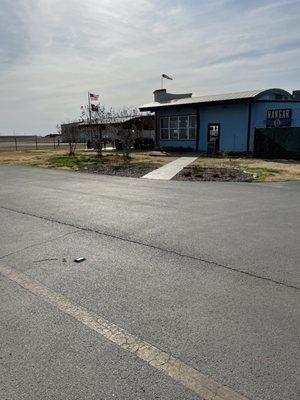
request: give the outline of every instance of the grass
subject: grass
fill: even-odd
[[[6,150],[0,151],[0,164],[21,165],[36,167],[75,170],[86,168],[90,169],[102,165],[111,165],[126,168],[126,163],[123,158],[121,153],[104,153],[104,157],[100,159],[93,153],[78,150],[75,157],[68,157],[66,149],[46,149],[42,150],[21,150],[17,151],[11,150]],[[265,160],[240,157],[208,157],[200,156],[193,164],[203,167],[219,167],[236,168],[256,175],[254,180],[263,182],[297,180],[300,180],[300,162],[295,161],[277,160]],[[159,156],[155,157],[143,152],[132,152],[130,162],[130,166],[157,168],[176,159],[180,155],[174,154],[167,157]]]
[[[111,165],[125,169],[130,164],[131,166],[142,167],[157,168],[170,161],[176,158],[162,157],[152,157],[145,153],[131,153],[131,160],[125,161],[121,153],[105,153],[101,159],[97,157],[96,153],[92,153],[83,151],[77,151],[75,157],[69,157],[66,150],[48,150],[35,150],[5,151],[0,151],[0,164],[15,165],[20,165],[36,167],[65,169],[69,170],[90,169],[103,165]]]
[[[68,157],[70,156],[63,154],[65,155],[56,155],[50,156],[48,160],[50,168],[63,168],[74,169],[74,170],[78,169],[96,167],[103,164],[108,163],[107,157],[99,158],[94,155],[86,154],[79,154],[73,157]]]
[[[215,167],[222,168],[220,167],[235,168],[255,175],[255,181],[266,182],[279,181],[300,180],[300,162],[291,160],[292,161],[284,160],[268,160],[248,158],[239,157],[233,158],[235,157],[199,157],[194,163],[194,165],[198,165],[204,167]]]

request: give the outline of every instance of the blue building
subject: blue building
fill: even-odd
[[[252,153],[254,149],[254,142],[255,130],[259,128],[300,127],[300,90],[291,93],[282,89],[275,88],[273,89],[240,92],[220,95],[202,96],[194,96],[190,93],[186,94],[172,94],[163,89],[154,91],[154,102],[141,106],[140,111],[155,112],[156,140],[157,145],[164,148],[188,148],[192,150],[211,153],[220,151]]]

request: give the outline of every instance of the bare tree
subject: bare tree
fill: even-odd
[[[78,141],[79,135],[78,127],[78,123],[76,122],[74,123],[65,124],[63,127],[64,132],[64,136],[69,145],[69,156],[75,156],[75,153]]]
[[[91,134],[92,141],[97,151],[98,158],[103,156],[103,142],[104,144],[103,132],[109,133],[112,138],[119,140],[122,145],[124,160],[130,160],[130,153],[138,136],[138,126],[136,122],[141,115],[137,108],[129,107],[124,107],[121,109],[107,108],[98,104],[93,106],[90,112],[88,105],[81,107],[81,121],[86,123],[89,127],[89,131]],[[75,132],[73,134],[70,128],[70,139],[76,139]]]
[[[123,150],[123,156],[126,161],[130,159],[130,154],[134,145],[135,141],[138,136],[138,128],[136,122],[140,114],[136,108],[124,107],[119,111],[114,110],[110,112],[114,115],[113,116],[110,128],[114,130],[115,137],[121,142]]]
[[[61,125],[59,124],[56,125],[56,130],[59,135],[61,135],[62,131]]]

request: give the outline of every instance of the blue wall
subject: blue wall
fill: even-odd
[[[214,105],[204,106],[200,108],[200,144],[199,149],[202,151],[206,151],[207,147],[207,142],[208,124],[213,123],[220,123],[220,151],[228,151],[243,152],[247,150],[247,138],[248,116],[248,104],[233,104],[229,105]]]
[[[217,105],[200,105],[199,111],[200,117],[199,150],[203,151],[207,151],[207,142],[208,124],[213,123],[220,123],[220,151],[247,152],[247,139],[249,107],[249,103],[239,103],[241,104]],[[253,151],[254,135],[255,128],[266,127],[266,118],[267,110],[271,109],[288,108],[292,108],[292,126],[300,127],[300,102],[295,102],[275,101],[273,102],[257,102],[252,105],[252,110],[250,130],[250,151]],[[164,116],[187,115],[196,115],[196,108],[173,108],[157,111],[158,121],[158,128],[160,133],[160,117]],[[159,142],[161,147],[188,147],[196,150],[196,141],[186,140],[160,140]]]
[[[160,140],[160,146],[163,147],[178,147],[191,148],[192,150],[196,150],[196,140]]]

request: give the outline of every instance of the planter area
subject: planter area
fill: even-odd
[[[184,181],[213,181],[236,182],[252,182],[254,179],[253,175],[236,168],[224,167],[204,167],[196,165],[192,165],[186,167],[173,178],[173,180]]]
[[[132,177],[139,178],[152,171],[155,169],[157,169],[152,166],[143,165],[142,163],[135,163],[129,162],[131,163],[125,163],[118,165],[105,164],[90,168],[86,167],[77,170],[77,172],[84,172],[89,173],[109,175],[113,175],[125,177]]]

